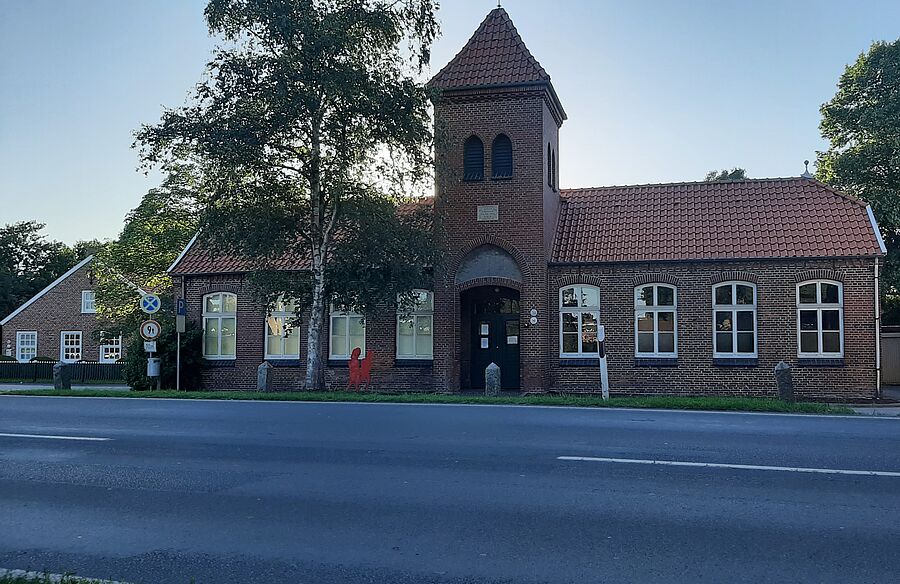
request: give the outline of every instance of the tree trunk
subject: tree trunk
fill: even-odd
[[[321,253],[315,253],[313,260],[313,267],[314,285],[311,312],[308,330],[307,347],[307,364],[305,386],[306,391],[320,391],[325,389],[323,350],[322,344],[326,312],[325,297],[324,267]]]

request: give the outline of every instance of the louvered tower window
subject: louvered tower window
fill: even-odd
[[[512,146],[510,138],[504,134],[500,134],[495,139],[492,146],[492,178],[511,178],[513,173],[512,152]]]
[[[482,141],[477,136],[473,135],[466,140],[464,146],[464,180],[469,181],[478,181],[484,179],[484,146]]]

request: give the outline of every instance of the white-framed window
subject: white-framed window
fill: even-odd
[[[16,336],[16,359],[20,362],[28,362],[37,356],[37,343],[38,337],[36,331],[17,331]]]
[[[397,359],[414,359],[429,360],[433,359],[433,292],[425,290],[414,290],[415,297],[414,304],[408,309],[398,309],[397,320],[396,353]]]
[[[593,286],[583,285],[573,285],[560,289],[560,357],[573,357],[598,356],[599,352],[598,332],[599,328],[599,289]]]
[[[82,360],[82,331],[62,331],[60,334],[60,361],[68,363],[73,363]]]
[[[95,292],[91,290],[83,290],[81,294],[81,313],[96,313],[96,303]]]
[[[330,312],[329,335],[329,358],[338,360],[349,359],[354,348],[360,348],[361,355],[365,355],[365,319],[362,315],[352,312],[341,311],[332,304]]]
[[[677,291],[674,285],[662,284],[646,284],[635,288],[634,304],[635,310],[635,356],[640,357],[658,357],[671,358],[677,356]]]
[[[843,356],[844,346],[843,323],[843,290],[841,282],[816,280],[799,283],[796,292],[798,332],[798,357],[816,357],[835,358]]]
[[[757,294],[755,285],[748,282],[726,282],[713,286],[713,341],[714,357],[735,358],[752,358],[757,356],[757,337],[756,324]]]
[[[203,356],[208,359],[219,360],[236,359],[236,333],[237,297],[234,293],[219,292],[203,296]]]
[[[273,304],[265,322],[265,359],[299,359],[300,351],[300,328],[297,322],[297,308],[294,301],[286,301],[282,298],[278,298]]]
[[[101,331],[100,336],[99,362],[104,363],[114,363],[120,360],[123,356],[122,349],[122,335],[111,335]]]

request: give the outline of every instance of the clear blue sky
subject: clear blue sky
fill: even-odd
[[[819,105],[831,97],[843,68],[876,40],[896,40],[900,34],[900,3],[895,0],[767,1],[710,1],[504,0],[504,4],[533,54],[548,71],[569,116],[560,139],[561,184],[565,187],[698,180],[709,170],[743,165],[753,177],[800,175],[803,162],[825,146],[818,133]],[[0,224],[29,218],[45,222],[49,236],[65,241],[116,236],[124,215],[160,177],[137,172],[137,155],[131,148],[132,133],[141,123],[157,121],[163,106],[179,106],[200,76],[213,44],[202,21],[203,0],[0,0]],[[433,50],[433,72],[458,52],[496,0],[444,0],[440,15],[444,31]]]

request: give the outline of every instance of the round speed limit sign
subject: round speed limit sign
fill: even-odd
[[[154,320],[147,320],[142,323],[140,327],[140,333],[144,340],[151,341],[156,339],[159,337],[161,330],[160,324]]]

